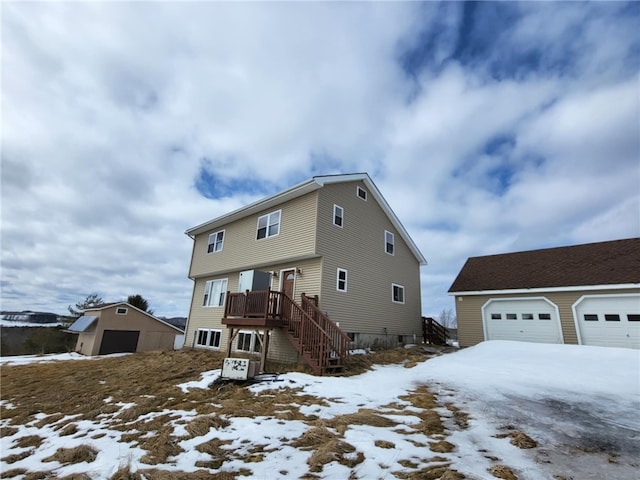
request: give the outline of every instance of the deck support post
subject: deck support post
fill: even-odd
[[[265,372],[267,355],[268,355],[269,342],[271,329],[265,329],[264,332],[263,342],[261,354],[260,365],[260,372],[263,373]]]

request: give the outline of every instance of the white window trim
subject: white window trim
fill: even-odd
[[[116,315],[127,315],[128,311],[128,308],[124,307],[117,307],[116,310]]]
[[[404,286],[399,284],[392,283],[392,302],[398,304],[405,304],[406,298],[406,290]],[[402,301],[396,301],[394,295],[394,291],[396,287],[402,289]]]
[[[240,338],[236,337],[235,346],[235,351],[257,354],[255,353],[261,353],[261,350],[256,350],[256,346],[260,346],[260,340],[258,339],[258,335],[255,331],[241,330],[237,334],[249,335],[251,336],[249,350],[246,350],[238,348],[238,342]]]
[[[368,193],[365,189],[359,186],[357,186],[356,194],[358,198],[359,198],[364,201],[367,201]],[[364,192],[364,196],[363,198],[360,194],[360,192]]]
[[[343,228],[344,224],[344,208],[336,204],[334,204],[333,209],[333,225]],[[339,216],[341,220],[341,224],[340,225],[336,223],[336,218],[338,215],[336,214],[338,209],[340,210],[340,214]]]
[[[222,278],[220,279],[214,279],[206,281],[204,289],[203,304],[201,305],[205,308],[219,308],[224,307],[228,285],[228,278]],[[214,284],[214,282],[222,282],[220,295],[219,298],[219,304],[211,305],[211,293],[212,287],[208,286]]]
[[[195,334],[195,346],[202,347],[216,350],[220,350],[222,345],[222,330],[218,329],[214,329],[198,328]],[[214,333],[219,333],[219,341],[217,346],[209,344],[212,337]],[[202,331],[207,332],[205,342],[204,344],[198,343],[199,332]]]
[[[394,256],[395,254],[395,237],[394,233],[387,230],[385,230],[384,237],[384,251],[389,255]],[[387,235],[390,235],[391,239],[390,245],[391,244],[392,246],[392,252],[388,252],[387,249],[387,242]]]
[[[336,290],[340,292],[347,292],[348,290],[348,271],[345,269],[341,268],[337,268],[336,279]],[[340,289],[340,273],[344,271],[344,289]]]
[[[207,250],[207,254],[217,253],[222,251],[224,246],[224,244],[225,230],[222,230],[211,233],[208,238]],[[212,246],[211,240],[210,242],[212,236],[218,237],[216,236],[220,233],[222,233],[222,239],[220,243],[221,245],[219,250],[215,250],[216,242],[215,238],[213,244],[215,248],[211,251],[209,251],[209,248],[211,244]]]
[[[258,217],[257,223],[256,236],[256,241],[264,240],[270,238],[278,236],[280,232],[282,220],[282,210],[280,209]],[[276,214],[279,214],[278,233],[269,236],[269,228],[272,224],[271,223],[271,217]],[[258,238],[258,234],[260,229],[260,219],[267,217],[267,222],[265,236],[261,238]]]

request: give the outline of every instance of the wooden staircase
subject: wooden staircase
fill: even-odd
[[[264,291],[249,291],[241,293],[227,293],[223,324],[239,326],[270,327],[280,328],[290,342],[313,371],[318,375],[338,370],[345,366],[348,357],[350,338],[327,316],[318,307],[318,297],[310,297],[302,293],[300,305],[283,292],[268,290]]]
[[[436,345],[447,345],[447,341],[449,337],[447,329],[433,318],[429,317],[422,317],[423,342]]]

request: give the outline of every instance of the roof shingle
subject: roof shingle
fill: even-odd
[[[599,285],[640,284],[640,238],[627,239],[578,245],[468,258],[448,292],[465,292],[480,291]]]

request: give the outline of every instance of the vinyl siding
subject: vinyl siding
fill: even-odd
[[[122,307],[117,305],[111,308],[96,312],[86,312],[99,316],[95,332],[88,332],[79,336],[78,349],[83,342],[82,352],[89,355],[98,355],[101,344],[104,330],[135,330],[140,331],[136,352],[140,352],[156,350],[173,350],[175,336],[181,334],[178,330],[153,319],[142,313],[130,307],[123,307],[128,309],[127,315],[116,315],[116,308]],[[88,335],[93,336],[93,341],[89,340]]]
[[[224,313],[224,307],[206,307],[202,305],[206,281],[222,278],[228,278],[228,291],[237,292],[238,288],[240,270],[222,275],[195,279],[194,291],[187,328],[185,335],[185,347],[195,347],[195,332],[200,328],[221,330],[222,334],[220,350],[226,350],[229,338],[229,331],[226,325],[221,324]],[[301,293],[305,293],[310,296],[318,294],[320,290],[321,259],[317,258],[291,263],[279,263],[266,266],[260,270],[277,272],[278,277],[272,277],[271,289],[276,290],[281,290],[281,274],[282,270],[300,269],[302,273],[296,274],[294,286],[295,300],[299,302]],[[285,362],[296,358],[296,353],[282,333],[275,330],[272,335],[268,359]]]
[[[479,295],[456,296],[456,311],[458,326],[458,339],[461,347],[471,346],[484,341],[482,314],[482,306],[489,300],[493,298],[497,299],[537,297],[544,297],[558,307],[565,344],[578,344],[576,328],[573,314],[572,305],[584,295],[606,295],[626,293],[638,293],[640,289],[621,289],[619,290],[587,290],[567,292],[537,292],[529,295],[523,294]]]
[[[315,219],[317,192],[313,192],[292,200],[277,207],[269,209],[201,234],[195,237],[194,246],[189,275],[193,278],[218,272],[247,270],[258,264],[276,263],[285,259],[313,255],[315,251]],[[256,240],[258,217],[281,209],[280,230],[278,236]],[[225,229],[223,251],[207,254],[209,234]]]
[[[394,335],[406,335],[421,334],[420,264],[393,226],[384,212],[369,192],[367,202],[356,196],[356,184],[367,191],[363,182],[325,185],[318,193],[318,230],[317,249],[323,258],[320,306],[346,332],[381,335]],[[336,290],[336,279],[337,267],[348,270],[347,293]],[[405,304],[399,304],[392,302],[392,282],[405,287]],[[390,255],[385,252],[385,229],[395,234],[395,255]],[[335,203],[344,209],[343,228],[333,225],[333,207]]]

